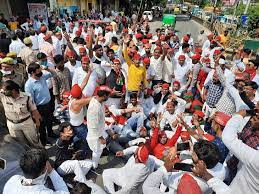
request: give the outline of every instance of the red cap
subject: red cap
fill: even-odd
[[[204,63],[210,63],[210,58],[206,57],[207,58],[203,58]]]
[[[150,59],[147,57],[146,56],[143,60],[143,63],[146,64],[150,64]]]
[[[44,25],[40,27],[40,32],[45,33],[47,31],[47,27]]]
[[[200,60],[201,57],[200,54],[196,54],[192,56],[192,59],[195,60]]]
[[[203,106],[203,103],[200,101],[196,99],[194,101],[193,99],[192,106]]]
[[[190,135],[188,131],[182,131],[180,135],[183,142],[184,141],[185,143],[185,141],[190,140]]]
[[[195,114],[202,118],[206,115],[201,111],[199,110],[195,110],[193,114]]]
[[[202,48],[199,48],[199,47],[195,49],[195,53],[198,54],[200,54],[201,56],[202,52]]]
[[[75,55],[73,51],[69,50],[66,52],[66,55],[69,57],[74,57]]]
[[[162,89],[169,89],[170,85],[168,83],[164,83],[163,85],[162,83]]]
[[[222,126],[225,126],[231,117],[231,116],[222,112],[216,112],[214,115],[214,121]]]
[[[81,60],[82,63],[86,63],[90,61],[90,58],[87,56],[83,56]]]
[[[82,32],[78,30],[74,33],[78,36],[82,36],[81,35]]]
[[[177,190],[177,194],[202,194],[202,193],[201,189],[196,181],[192,176],[187,173],[185,173],[181,178],[178,185]]]
[[[84,47],[80,47],[79,50],[79,52],[86,52],[86,49]]]
[[[221,37],[219,36],[218,36],[214,39],[219,42],[221,41]]]
[[[0,58],[5,58],[6,56],[4,53],[0,52]]]
[[[190,36],[184,35],[183,37],[183,41],[188,42],[190,38],[188,37]]]
[[[153,50],[155,51],[159,51],[161,53],[162,52],[162,48],[158,46]]]
[[[147,147],[146,146],[142,146],[138,148],[136,152],[137,152],[137,156],[139,161],[142,163],[146,163],[148,159],[149,155],[149,151]]]
[[[161,35],[160,38],[161,41],[165,41],[166,40],[166,36],[165,35]]]
[[[186,59],[185,55],[180,55],[178,58],[178,60],[185,60]]]
[[[153,35],[150,33],[146,35],[147,40],[148,39],[151,39]]]
[[[122,30],[124,31],[122,32],[127,34],[128,33],[128,29],[126,28],[125,28]]]
[[[76,25],[72,22],[71,24],[70,22],[70,27],[72,27]]]
[[[73,98],[77,98],[81,96],[82,94],[82,90],[78,84],[77,84],[73,85],[73,86],[71,90],[71,95]]]
[[[216,55],[220,55],[221,53],[221,51],[219,50],[215,50],[213,54]]]
[[[145,44],[149,43],[149,40],[148,39],[144,39],[143,38],[142,43]]]
[[[51,34],[46,34],[43,39],[46,41],[50,39],[51,38]]]
[[[133,57],[133,60],[141,60],[141,56],[140,55],[136,53]]]
[[[136,39],[141,39],[143,37],[142,34],[139,33],[135,35]]]
[[[120,59],[117,58],[113,60],[114,65],[115,63],[119,63],[120,64],[121,63]]]
[[[174,81],[173,84],[174,86],[176,84],[180,86],[180,82],[178,81]]]

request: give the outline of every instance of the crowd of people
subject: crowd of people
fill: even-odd
[[[228,31],[221,35],[201,32],[197,40],[188,32],[180,38],[171,26],[159,27],[152,35],[148,20],[138,21],[136,15],[129,17],[111,14],[105,17],[95,16],[96,22],[91,18],[63,17],[55,19],[51,27],[40,17],[36,24],[31,19],[26,27],[20,25],[12,19],[7,23],[1,14],[0,22],[4,21],[11,31],[10,37],[3,31],[0,36],[1,91],[0,95],[1,111],[5,113],[6,123],[10,135],[27,149],[20,159],[20,166],[24,175],[14,175],[6,182],[3,194],[24,193],[35,193],[114,194],[151,194],[173,193],[182,194],[198,193],[235,194],[252,194],[259,193],[259,141],[258,94],[259,77],[258,72],[259,54],[241,45],[230,59],[224,49],[228,38]],[[112,168],[108,161],[107,167],[102,173],[103,187],[86,178],[88,173],[97,169],[101,158],[106,154],[112,155],[125,164],[120,168]],[[55,139],[55,161],[50,160],[46,149]],[[66,179],[72,175],[73,179]]]

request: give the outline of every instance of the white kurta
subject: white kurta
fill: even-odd
[[[89,146],[92,151],[97,152],[98,152],[104,148],[105,146],[100,143],[99,138],[104,135],[105,129],[105,120],[104,107],[96,98],[92,98],[89,104],[87,112],[87,124],[88,128],[87,141]]]
[[[157,59],[156,59],[152,56],[150,60],[150,65],[155,71],[155,76],[154,80],[162,80],[163,69],[163,65],[161,57],[160,57]]]

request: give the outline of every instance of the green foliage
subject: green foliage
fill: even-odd
[[[259,13],[259,5],[255,5],[251,4],[250,5],[248,9],[248,16],[257,15],[258,17]],[[236,10],[236,15],[239,16],[237,15],[242,15],[244,13],[246,5],[241,4],[240,6],[239,4]],[[224,14],[228,15],[233,14],[234,14],[234,9],[236,8],[232,7],[227,9],[224,11]]]

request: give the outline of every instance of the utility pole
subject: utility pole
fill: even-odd
[[[251,0],[247,0],[246,9],[245,7],[244,15],[246,15],[248,11],[248,10]]]

